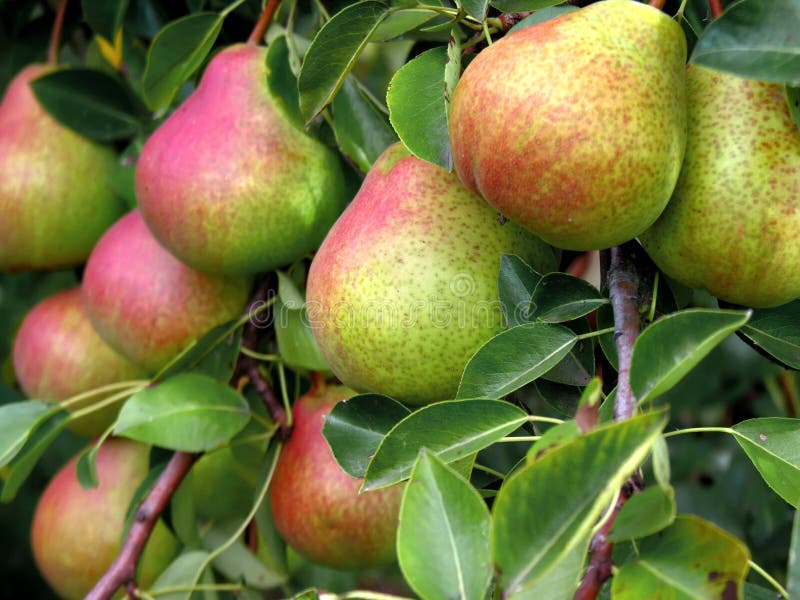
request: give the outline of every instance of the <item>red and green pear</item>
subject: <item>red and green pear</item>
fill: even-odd
[[[779,306],[800,296],[800,133],[790,113],[783,86],[742,78],[691,64],[687,70],[689,114],[689,126],[686,156],[675,192],[664,213],[639,239],[656,264],[668,275],[688,286],[703,289],[723,300],[751,307]]]
[[[401,145],[393,145],[376,161],[355,198],[332,228],[310,266],[307,290],[307,308],[316,342],[336,377],[356,391],[386,394],[405,403],[418,405],[455,397],[463,369],[477,349],[504,328],[496,287],[502,253],[517,254],[542,273],[557,269],[557,258],[552,248],[516,224],[499,219],[496,211],[463,186],[454,173],[412,156]]]
[[[58,401],[105,385],[145,377],[145,371],[116,352],[101,339],[93,328],[83,308],[80,288],[76,287],[55,294],[41,301],[27,313],[16,335],[13,348],[13,363],[18,383],[30,398]],[[91,437],[99,435],[113,422],[120,407],[118,403],[70,422],[70,428],[83,435]],[[68,408],[73,411],[103,401],[109,394],[90,397]]]
[[[557,247],[573,250],[603,249],[633,239],[653,223],[665,207],[676,182],[684,152],[686,137],[685,66],[687,42],[679,24],[656,8],[631,0],[606,0],[509,34],[484,50],[467,66],[453,93],[449,125],[454,164],[461,181],[499,211]]]
[[[149,468],[149,446],[123,439],[111,439],[104,442],[97,455],[98,488],[85,490],[80,486],[75,473],[77,456],[68,462],[51,481],[41,496],[34,515],[31,533],[31,543],[36,564],[45,579],[59,597],[69,600],[83,599],[110,566],[121,548],[126,513],[136,491],[147,475]],[[138,569],[137,584],[145,588],[150,585],[176,554],[178,547],[177,540],[160,520],[148,542]]]
[[[325,418],[337,403],[354,395],[353,391],[341,386],[326,386],[321,380],[308,393],[297,400],[292,409],[293,427],[290,437],[281,451],[271,483],[270,500],[274,522],[285,541],[298,552],[313,562],[338,569],[353,569],[379,566],[394,562],[396,555],[395,543],[400,504],[404,487],[399,485],[368,492],[358,493],[363,480],[351,477],[338,465],[322,432]]]
[[[161,246],[151,234],[138,211],[133,211],[114,224],[99,241],[90,256],[85,269],[82,284],[84,306],[94,328],[109,345],[132,361],[151,372],[155,372],[210,329],[240,316],[247,302],[249,287],[249,278],[207,275],[186,266]]]
[[[211,60],[196,91],[149,138],[137,163],[136,187],[140,210],[154,235],[172,253],[187,264],[203,272],[236,275],[260,273],[291,263],[317,247],[344,206],[343,175],[336,153],[309,136],[285,114],[267,86],[266,48],[242,43],[223,50]]]
[[[116,157],[111,149],[84,138],[56,121],[40,106],[30,87],[31,81],[51,71],[53,67],[41,64],[27,66],[11,81],[0,104],[0,230],[0,271],[55,269],[74,266],[83,263],[100,235],[124,212],[124,203],[113,191],[112,178],[116,168]]]

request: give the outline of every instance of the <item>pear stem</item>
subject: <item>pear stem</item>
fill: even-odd
[[[716,19],[722,15],[724,9],[721,0],[708,0],[708,3],[712,19]]]
[[[135,591],[135,578],[136,568],[147,541],[160,516],[177,488],[196,460],[201,455],[183,452],[175,452],[154,486],[136,511],[133,523],[119,554],[111,566],[86,597],[86,600],[109,600],[119,588],[124,586],[130,592]]]
[[[266,5],[248,39],[248,43],[257,45],[261,43],[268,27],[272,19],[280,4],[280,0],[268,0]]]
[[[49,45],[47,63],[57,66],[58,62],[59,49],[65,16],[67,0],[61,0],[57,10],[56,16],[51,34]]]
[[[663,10],[666,0],[650,0],[649,5],[659,10]]]

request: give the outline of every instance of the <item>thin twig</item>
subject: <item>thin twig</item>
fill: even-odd
[[[262,43],[266,31],[280,4],[280,0],[269,0],[266,5],[248,39],[248,44],[258,44]]]
[[[719,18],[722,14],[724,9],[721,0],[708,0],[708,3],[712,19]]]
[[[135,575],[138,562],[153,529],[161,514],[179,485],[195,461],[201,455],[182,452],[175,452],[155,484],[137,510],[129,532],[120,553],[110,567],[84,600],[109,600],[120,587],[125,587],[130,597],[135,597]]]
[[[57,10],[56,16],[51,34],[49,45],[47,62],[52,65],[57,65],[61,37],[66,10],[67,0],[61,0]]]

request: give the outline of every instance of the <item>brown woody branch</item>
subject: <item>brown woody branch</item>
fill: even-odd
[[[121,551],[110,567],[84,600],[109,600],[119,588],[124,587],[130,597],[136,597],[135,573],[140,557],[156,523],[177,488],[199,455],[182,452],[175,452],[156,483],[137,510],[129,532]]]

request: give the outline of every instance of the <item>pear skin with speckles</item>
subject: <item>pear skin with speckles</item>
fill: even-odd
[[[196,91],[155,131],[145,144],[136,167],[136,193],[143,218],[158,241],[176,257],[193,268],[206,273],[226,275],[249,275],[287,265],[316,249],[345,205],[344,178],[336,153],[307,134],[285,114],[267,84],[266,48],[250,44],[237,44],[222,51],[211,60]]]
[[[752,307],[779,306],[800,296],[800,134],[790,114],[782,86],[743,78],[690,64],[687,70],[689,117],[689,129],[686,156],[677,186],[668,207],[652,227],[640,236],[640,241],[656,264],[668,275],[688,286],[703,289],[725,301]]]
[[[454,166],[463,183],[502,213],[554,246],[574,250],[603,249],[634,238],[654,222],[668,202],[678,176],[686,140],[685,68],[686,42],[680,26],[658,9],[630,0],[606,0],[507,35],[481,52],[465,70],[453,94],[449,125]]]
[[[307,289],[307,308],[314,336],[333,373],[348,386],[360,392],[382,393],[408,404],[419,405],[455,397],[462,372],[469,358],[480,346],[503,329],[498,297],[497,280],[502,253],[519,255],[541,273],[557,269],[556,252],[517,224],[499,219],[495,211],[461,184],[455,174],[410,155],[399,143],[386,150],[373,165],[356,197],[331,229],[310,266]]]

